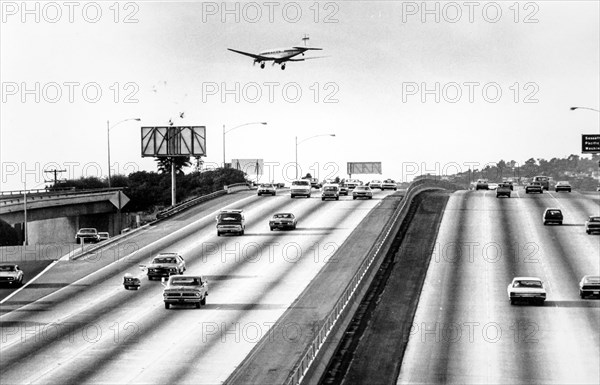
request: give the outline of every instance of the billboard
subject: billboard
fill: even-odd
[[[382,167],[381,162],[347,162],[347,174],[351,175],[356,174],[382,174]]]
[[[600,134],[582,134],[582,153],[589,153],[593,154],[600,153]]]
[[[263,159],[232,159],[231,164],[231,168],[243,171],[249,176],[258,175],[263,175],[264,168],[263,163]]]
[[[206,126],[157,126],[155,127],[141,127],[141,149],[142,157],[162,157],[185,156],[191,156],[195,157],[206,156]]]

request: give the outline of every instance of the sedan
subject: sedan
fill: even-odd
[[[383,181],[381,186],[381,190],[390,189],[394,189],[392,190],[397,191],[397,185],[395,181],[391,179],[387,179]]]
[[[186,269],[186,264],[182,256],[176,253],[160,253],[152,259],[147,267],[147,277],[151,280],[155,277],[168,277],[177,274],[183,274]]]
[[[588,296],[596,296],[600,297],[600,276],[585,275],[581,280],[579,284],[579,292],[582,299]]]
[[[533,182],[531,183],[525,187],[525,190],[526,194],[533,193],[533,192],[538,193],[543,193],[543,187],[541,183],[539,182]]]
[[[297,223],[297,218],[291,213],[275,213],[269,222],[269,226],[271,231],[275,229],[296,229]]]
[[[507,288],[507,292],[511,305],[515,304],[516,301],[521,300],[535,303],[542,306],[546,298],[546,292],[542,280],[536,277],[515,277]]]
[[[600,216],[589,216],[588,220],[585,223],[585,227],[587,235],[588,234],[590,234],[594,232],[600,232]]]
[[[24,274],[22,270],[20,269],[18,265],[14,264],[2,264],[0,267],[0,283],[6,283],[12,285],[21,286],[23,282]]]
[[[564,191],[571,192],[572,189],[570,183],[567,181],[558,181],[556,185],[555,186],[555,192]]]
[[[555,223],[559,225],[563,225],[563,214],[561,210],[557,208],[548,208],[544,211],[543,218],[542,217],[544,226],[545,225]]]
[[[368,186],[358,186],[352,191],[353,200],[356,199],[361,198],[372,199],[373,196],[371,188]]]
[[[368,184],[371,189],[376,189],[374,188],[382,189],[382,182],[379,180],[373,180]]]
[[[348,196],[349,192],[349,189],[347,185],[343,184],[339,184],[339,195],[343,195]]]
[[[268,183],[263,183],[258,187],[257,191],[257,195],[260,196],[266,194],[274,196],[276,195],[276,190],[275,185]]]

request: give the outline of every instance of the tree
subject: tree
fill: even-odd
[[[6,222],[0,219],[0,246],[14,246],[19,245],[19,239],[17,231],[10,225]]]
[[[155,160],[157,163],[157,169],[160,174],[170,174],[171,170],[171,164],[174,163],[175,165],[175,171],[177,176],[183,174],[183,168],[191,166],[190,156],[179,156],[177,157],[156,157]]]

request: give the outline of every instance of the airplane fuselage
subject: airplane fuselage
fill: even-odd
[[[273,49],[264,51],[258,54],[262,57],[268,58],[276,61],[279,60],[292,58],[306,51],[304,50],[293,48],[282,48],[280,49]]]

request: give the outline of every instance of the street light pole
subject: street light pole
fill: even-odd
[[[295,171],[296,169],[295,175],[296,173],[295,179],[298,179],[298,145],[304,142],[317,137],[328,136],[336,137],[335,136],[337,135],[333,134],[318,134],[320,135],[315,135],[302,140],[299,143],[297,135],[295,138]]]
[[[223,125],[223,168],[225,168],[226,161],[225,144],[225,134],[235,129],[243,126],[256,124],[267,125],[267,122],[248,122],[250,123],[245,123],[226,130],[225,125]]]
[[[111,170],[110,151],[110,130],[120,124],[127,121],[133,120],[137,121],[141,121],[141,119],[139,118],[129,118],[120,121],[111,126],[109,120],[107,120],[107,145],[108,173],[108,186],[110,189],[111,185]]]

